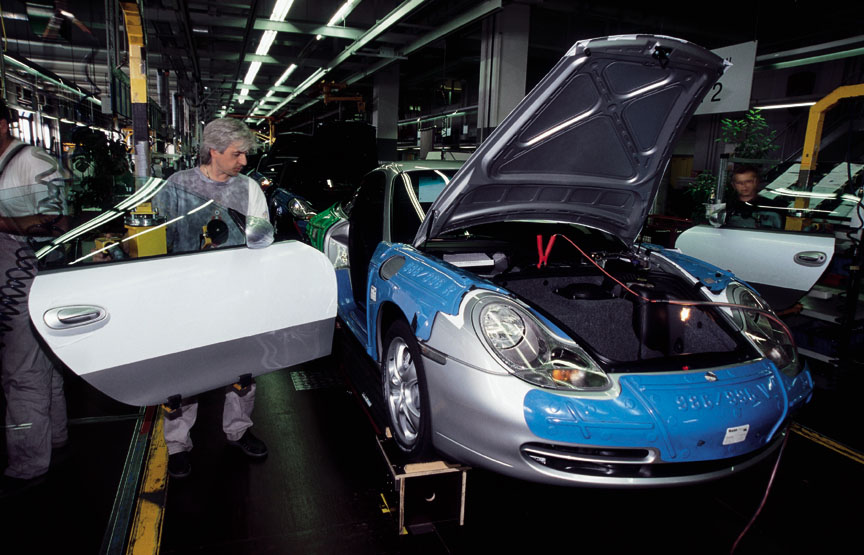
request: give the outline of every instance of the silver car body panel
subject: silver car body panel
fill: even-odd
[[[555,445],[552,441],[542,440],[529,429],[524,414],[526,395],[537,388],[507,373],[482,346],[473,329],[469,312],[473,297],[486,293],[475,291],[467,295],[459,314],[452,316],[441,313],[436,317],[431,336],[421,347],[429,395],[434,446],[442,453],[457,460],[521,479],[552,484],[570,483],[574,485],[606,487],[653,487],[697,483],[712,480],[741,471],[759,462],[779,446],[777,434],[765,448],[745,460],[738,459],[725,465],[720,461],[703,471],[647,477],[605,476],[557,471],[534,462],[531,457],[522,454],[523,447],[537,456],[543,456],[542,450],[532,446],[538,443]],[[626,465],[664,465],[657,450],[650,446],[644,446],[645,456],[637,458],[622,456],[599,457],[595,455],[580,455],[576,457],[580,462]],[[579,393],[577,398],[600,401],[615,399],[621,392],[617,376],[613,376],[615,383],[608,391]],[[610,443],[610,451],[621,451],[620,446]],[[562,443],[560,447],[575,447],[570,443]],[[693,373],[704,374],[707,370],[703,369]],[[718,301],[726,296],[717,295]]]
[[[495,221],[538,220],[580,224],[601,229],[630,244],[639,233],[655,195],[677,137],[707,91],[723,73],[727,64],[719,56],[684,41],[665,37],[634,35],[579,41],[479,147],[436,200],[413,240],[416,246],[450,231]]]

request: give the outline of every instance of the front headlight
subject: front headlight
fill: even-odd
[[[547,388],[571,390],[603,390],[612,384],[604,371],[575,343],[565,341],[555,336],[530,314],[519,306],[502,298],[479,302],[473,311],[475,330],[482,339],[488,351],[499,360],[510,373],[532,384]]]
[[[315,211],[310,204],[304,200],[294,197],[288,202],[288,211],[295,219],[302,220],[307,220],[316,215]]]
[[[754,310],[748,310],[735,308],[731,309],[732,319],[744,335],[748,337],[762,354],[776,365],[781,371],[793,377],[801,371],[802,366],[799,359],[792,339],[784,328],[775,320],[760,311],[768,312],[777,319],[767,303],[753,291],[741,283],[733,283],[729,287],[727,294],[731,303],[753,308]]]

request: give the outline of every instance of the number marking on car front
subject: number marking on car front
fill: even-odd
[[[756,391],[748,387],[744,388],[729,389],[724,391],[710,394],[677,395],[675,400],[678,410],[683,411],[693,411],[697,410],[718,408],[724,404],[730,405],[734,407],[740,407],[758,404],[762,398],[767,399],[771,397],[759,386]]]

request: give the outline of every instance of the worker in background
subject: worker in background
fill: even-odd
[[[748,165],[738,165],[733,169],[732,178],[732,187],[737,195],[727,202],[726,210],[727,216],[726,222],[730,227],[753,228],[782,229],[785,216],[784,211],[780,209],[787,205],[781,200],[760,196],[761,186],[758,168]]]
[[[0,497],[7,497],[43,482],[48,472],[53,450],[65,447],[68,441],[66,405],[63,388],[63,379],[38,341],[30,320],[28,305],[29,292],[38,269],[31,242],[41,239],[46,240],[65,231],[66,226],[64,193],[66,174],[54,159],[44,151],[13,138],[10,129],[15,120],[5,103],[0,103],[0,297],[1,301],[0,328],[2,386],[6,401],[5,426],[8,464],[0,483]]]
[[[270,225],[266,199],[257,182],[240,173],[246,163],[246,155],[255,145],[254,135],[240,120],[227,118],[214,120],[205,126],[199,151],[199,166],[172,174],[163,188],[153,199],[153,207],[170,222],[178,219],[166,228],[168,253],[193,252],[221,246],[244,245],[250,248],[264,248],[273,242],[273,229]],[[257,458],[265,457],[268,451],[266,445],[251,432],[256,385],[249,378],[225,389],[222,425],[229,444],[237,447],[250,457]],[[186,399],[177,407],[168,407],[164,421],[164,432],[169,454],[168,472],[174,478],[186,477],[191,471],[191,442],[190,431],[196,420],[198,406],[196,398]],[[238,369],[238,376],[244,376],[243,369]],[[197,279],[193,274],[188,279]]]

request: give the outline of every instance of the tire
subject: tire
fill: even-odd
[[[381,366],[383,396],[386,407],[390,429],[398,447],[412,459],[420,459],[432,454],[430,408],[422,359],[416,339],[408,324],[403,320],[398,320],[391,325],[385,336]]]

